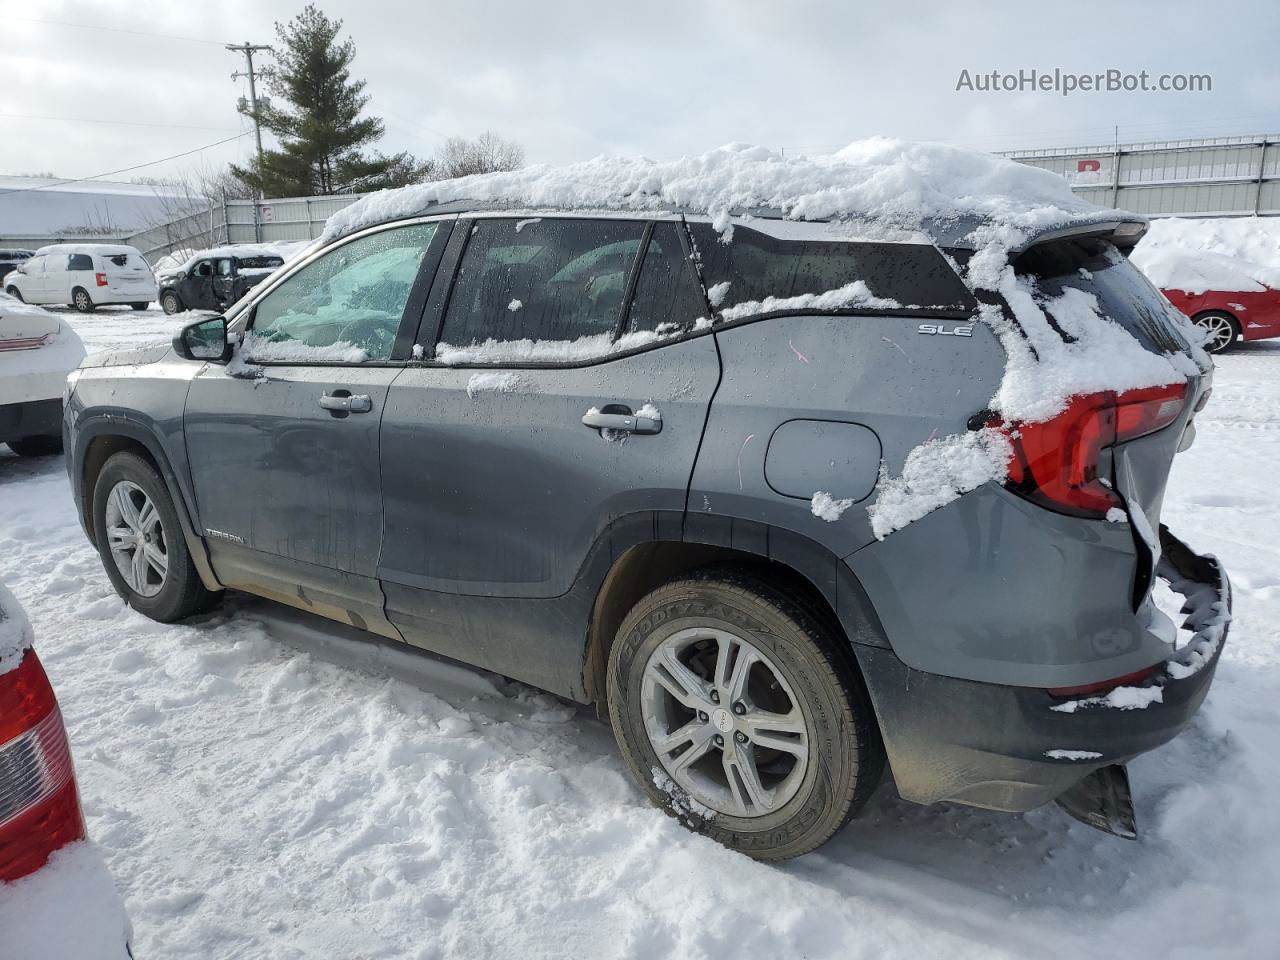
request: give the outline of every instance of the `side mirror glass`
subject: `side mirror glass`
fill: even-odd
[[[227,334],[227,323],[225,317],[217,316],[185,326],[174,338],[173,347],[176,353],[185,359],[211,361],[225,361],[230,359],[230,347]]]

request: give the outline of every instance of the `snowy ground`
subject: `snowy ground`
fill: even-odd
[[[1236,619],[1210,698],[1191,730],[1131,767],[1142,837],[1136,844],[1095,833],[1049,808],[1019,818],[949,806],[924,809],[898,801],[888,782],[861,818],[820,852],[781,867],[762,866],[688,833],[648,806],[627,780],[607,727],[579,708],[482,673],[358,638],[338,625],[240,596],[200,623],[163,627],[131,612],[119,602],[76,524],[61,460],[30,462],[0,452],[0,576],[24,602],[69,724],[91,835],[102,845],[132,913],[139,958],[610,957],[756,958],[1275,957],[1280,932],[1280,522],[1275,481],[1280,475],[1280,343],[1257,343],[1221,358],[1214,397],[1199,419],[1199,438],[1176,465],[1164,518],[1191,546],[1220,555],[1236,584]],[[71,319],[91,351],[170,332],[193,317],[106,311]]]

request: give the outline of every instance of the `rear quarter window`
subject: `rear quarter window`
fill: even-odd
[[[708,223],[689,223],[689,227],[707,290],[714,293],[713,305],[721,310],[740,304],[829,292],[859,280],[867,284],[873,296],[898,302],[903,308],[916,307],[970,311],[977,305],[953,269],[935,247],[923,244],[782,239],[736,225],[728,242]]]

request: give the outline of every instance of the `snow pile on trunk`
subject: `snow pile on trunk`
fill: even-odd
[[[33,639],[32,629],[20,604],[4,584],[0,582],[0,675],[17,668],[22,661],[26,650],[31,646]]]
[[[1157,287],[1197,294],[1210,290],[1248,292],[1259,292],[1265,287],[1280,289],[1280,223],[1274,218],[1245,217],[1196,219],[1166,218],[1153,221],[1147,234],[1134,250],[1131,259]]]
[[[676,209],[708,214],[720,229],[727,229],[731,211],[771,207],[796,220],[865,219],[907,227],[974,216],[1029,228],[1051,226],[1101,209],[1075,197],[1065,180],[1047,171],[1002,158],[943,144],[875,138],[854,142],[832,155],[787,157],[764,147],[733,143],[704,154],[663,161],[640,158],[603,157],[564,166],[534,165],[515,171],[470,176],[374,193],[332,215],[321,238],[327,241],[376,223],[428,212],[432,205],[462,200],[503,203],[537,209],[665,211]]]

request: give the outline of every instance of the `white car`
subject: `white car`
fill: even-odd
[[[131,246],[103,244],[57,244],[37,249],[32,257],[13,269],[4,279],[5,291],[9,296],[34,304],[67,304],[82,312],[89,312],[102,305],[127,304],[140,311],[157,299],[157,283],[150,267],[139,251]]]
[[[62,401],[67,375],[79,366],[86,353],[79,336],[63,320],[39,307],[21,302],[0,293],[0,441],[20,456],[35,456],[55,453],[61,449],[61,423]]]

